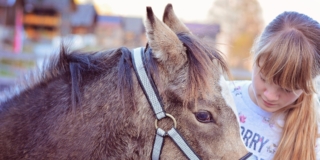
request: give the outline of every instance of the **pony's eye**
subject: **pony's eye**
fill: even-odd
[[[205,110],[200,110],[200,111],[195,113],[195,115],[196,119],[200,122],[205,123],[213,122],[213,120],[212,116],[210,112]]]

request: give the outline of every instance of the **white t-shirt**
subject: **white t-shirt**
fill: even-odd
[[[238,114],[240,121],[240,133],[243,139],[243,141],[248,150],[255,156],[257,160],[271,160],[274,156],[281,137],[281,128],[278,126],[282,126],[284,121],[282,116],[277,117],[276,122],[271,122],[270,120],[272,113],[263,110],[252,101],[249,95],[248,90],[251,81],[229,81],[228,85],[232,94],[237,108]],[[320,154],[319,147],[316,147],[317,153],[317,159],[320,159]],[[318,146],[320,145],[319,137],[317,141]]]

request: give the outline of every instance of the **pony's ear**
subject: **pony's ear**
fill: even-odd
[[[189,29],[185,26],[185,24],[180,21],[175,14],[173,10],[172,4],[167,4],[167,5],[164,12],[163,17],[163,22],[171,28],[174,32],[178,34],[179,33],[184,32],[191,33]]]
[[[183,52],[184,48],[183,44],[182,43],[174,32],[166,25],[155,16],[153,12],[151,7],[147,7],[146,31],[148,42],[153,51],[154,55],[155,53],[156,58],[160,58],[160,60],[165,61],[171,56],[175,56],[179,55]]]

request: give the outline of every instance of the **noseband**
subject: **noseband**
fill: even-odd
[[[187,157],[192,160],[200,160],[200,159],[191,148],[180,134],[176,129],[177,123],[174,117],[164,111],[160,96],[156,87],[153,81],[148,76],[145,69],[143,57],[144,55],[144,48],[140,47],[142,48],[137,48],[131,51],[131,57],[133,61],[134,70],[135,70],[138,80],[149,103],[152,108],[154,113],[157,118],[155,122],[156,132],[154,143],[152,151],[152,160],[156,160],[160,159],[160,156],[163,145],[165,135],[171,138],[184,154]],[[157,122],[165,117],[169,117],[173,121],[174,125],[170,130],[166,131],[158,127]],[[239,160],[249,160],[248,158],[252,157],[250,152],[243,157]]]

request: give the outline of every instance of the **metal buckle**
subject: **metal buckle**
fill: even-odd
[[[177,123],[175,118],[170,114],[166,113],[166,117],[167,117],[171,118],[174,124],[174,126],[172,127],[176,128],[177,127]],[[158,119],[156,119],[155,122],[155,128],[158,129],[159,128],[157,124],[158,123]]]

